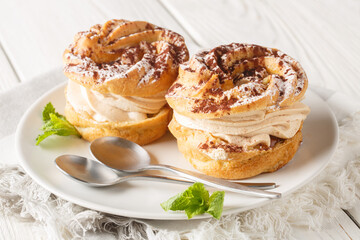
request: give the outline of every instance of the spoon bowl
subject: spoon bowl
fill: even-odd
[[[118,181],[119,175],[111,169],[98,162],[84,157],[73,155],[63,155],[55,158],[55,163],[59,170],[66,175],[71,177],[81,182],[94,186],[107,186],[112,185]]]
[[[107,166],[120,171],[129,172],[138,172],[138,169],[142,169],[150,165],[151,158],[146,150],[137,144],[128,140],[116,137],[103,137],[95,140],[90,144],[90,149],[93,156],[97,159],[103,159],[99,162],[105,163],[103,160],[106,159],[106,163]]]

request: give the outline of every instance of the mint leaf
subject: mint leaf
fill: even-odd
[[[209,207],[206,212],[212,215],[214,218],[219,219],[221,216],[223,209],[223,204],[225,192],[223,191],[215,191],[210,197],[209,203]]]
[[[181,204],[179,204],[179,200],[181,199],[182,193],[180,193],[172,197],[166,201],[160,204],[162,208],[166,211],[172,210],[177,208],[181,208]],[[183,208],[182,210],[184,210]]]
[[[50,136],[56,133],[55,131],[47,131],[49,132],[45,132],[37,137],[36,140],[37,141],[36,144],[37,145],[42,141],[49,136]]]
[[[185,212],[188,218],[189,219],[190,219],[194,216],[199,215],[205,213],[208,206],[206,205],[199,205],[201,206],[195,205],[191,205],[185,209]]]
[[[161,205],[165,211],[172,210],[174,211],[179,210],[185,210],[190,207],[195,210],[197,207],[201,208],[206,205],[206,207],[205,211],[207,208],[206,203],[207,205],[209,198],[209,194],[202,183],[195,183],[182,193],[179,194],[171,198],[165,202],[161,204]]]
[[[166,201],[160,204],[162,208],[166,211],[170,210],[175,211],[185,211],[189,219],[196,215],[202,214],[208,211],[211,203],[215,204],[210,210],[210,214],[217,218],[221,217],[222,209],[222,204],[224,197],[224,192],[219,192],[219,193],[223,193],[222,197],[214,197],[213,201],[209,196],[209,192],[207,191],[202,183],[195,183],[183,192],[176,195],[172,197]],[[217,192],[211,196],[218,196],[218,192]],[[219,205],[221,208],[219,212],[219,208],[218,210]]]
[[[55,113],[55,109],[51,103],[49,102],[45,107],[42,114],[44,124],[41,129],[45,132],[44,133],[39,135],[36,139],[36,145],[37,145],[45,139],[50,136],[56,134],[54,135],[64,136],[75,135],[80,137],[80,134],[72,124],[68,122],[64,116],[56,112]]]
[[[51,102],[49,102],[45,107],[42,113],[43,119],[44,124],[46,121],[50,120],[50,113],[57,114],[55,115],[59,116],[61,115],[55,112],[55,108],[53,106]]]

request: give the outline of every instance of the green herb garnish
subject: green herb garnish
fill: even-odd
[[[219,219],[221,216],[223,208],[223,204],[225,192],[223,191],[215,191],[210,197],[208,192],[202,183],[195,183],[183,192],[176,195],[161,204],[161,207],[166,211],[170,210],[174,211],[183,210],[187,215],[188,219],[192,218],[193,216],[205,213],[205,212],[211,214],[214,218]]]
[[[64,116],[56,112],[51,102],[49,102],[45,107],[42,113],[43,119],[44,124],[41,129],[45,132],[44,133],[39,135],[36,139],[36,146],[46,138],[50,136],[56,134],[54,135],[64,136],[75,135],[80,137],[80,134],[72,124],[68,122]]]

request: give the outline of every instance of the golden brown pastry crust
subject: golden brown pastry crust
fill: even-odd
[[[141,121],[133,122],[95,122],[87,112],[76,112],[72,106],[67,102],[65,109],[65,116],[68,121],[75,126],[84,139],[88,141],[92,141],[97,138],[108,136],[115,136],[127,139],[140,145],[144,145],[154,141],[162,136],[166,133],[168,124],[172,115],[172,111],[168,105],[165,106],[154,116]]]
[[[176,78],[178,73],[178,65],[188,60],[189,55],[183,37],[175,32],[159,27],[147,22],[139,21],[115,20],[111,20],[102,25],[95,25],[89,31],[79,32],[75,37],[74,42],[64,51],[63,60],[65,64],[64,71],[65,75],[70,79],[87,88],[103,93],[112,93],[124,96],[131,96],[148,97],[163,91],[167,91]]]
[[[203,142],[208,142],[212,141],[216,143],[220,139],[212,137],[210,133],[199,130],[190,129],[182,126],[173,118],[169,125],[170,132],[177,138],[178,147],[180,151],[184,156],[192,165],[196,169],[208,175],[226,179],[242,179],[251,177],[262,173],[275,171],[281,168],[291,160],[295,154],[302,140],[302,136],[301,129],[291,138],[277,143],[268,149],[255,149],[247,151],[234,152],[228,152],[228,160],[214,160],[202,151],[198,146]]]

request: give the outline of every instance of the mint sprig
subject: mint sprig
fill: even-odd
[[[202,183],[195,183],[183,192],[176,195],[172,197],[165,202],[161,203],[161,207],[166,211],[172,210],[173,211],[184,211],[189,219],[196,215],[207,213],[211,214],[214,218],[219,219],[221,216],[223,208],[223,204],[225,192],[223,191],[215,191],[210,197],[208,192]]]
[[[44,125],[41,128],[44,132],[37,137],[36,140],[36,145],[37,145],[45,139],[50,136],[56,134],[54,135],[64,136],[75,135],[79,137],[81,136],[77,130],[72,124],[68,122],[64,116],[56,112],[51,102],[49,102],[45,107],[42,113]]]

